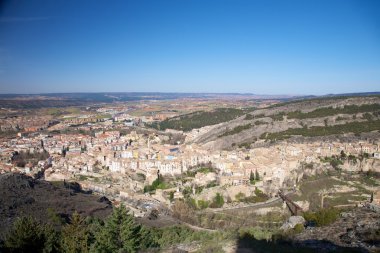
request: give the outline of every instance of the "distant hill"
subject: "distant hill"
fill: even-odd
[[[185,98],[206,99],[275,99],[281,101],[287,101],[298,97],[286,95],[259,95],[249,94],[227,93],[167,93],[145,92],[111,92],[107,93],[58,93],[36,94],[0,94],[0,108],[17,108],[21,109],[25,108],[30,109],[36,108],[51,107],[80,106],[99,103],[126,102],[131,101],[140,101],[144,100],[148,101],[157,100],[168,100]]]
[[[330,94],[324,95],[324,97],[328,97],[345,96],[369,96],[380,95],[380,92],[360,92],[358,93],[348,93],[334,94]]]
[[[148,92],[98,92],[92,93],[52,93],[30,94],[0,94],[0,108],[24,108],[31,109],[35,108],[52,107],[81,106],[97,103],[128,102],[129,101],[156,100],[167,100],[185,98],[212,99],[246,99],[269,100],[276,100],[284,102],[305,100],[306,99],[319,99],[335,97],[378,96],[380,92],[346,93],[348,94],[330,94],[322,96],[306,95],[261,95],[250,93],[182,93]]]
[[[362,134],[371,134],[375,138],[380,136],[380,96],[371,94],[367,96],[332,96],[290,101],[273,105],[266,108],[254,110],[238,116],[236,118],[219,124],[204,131],[192,141],[210,148],[225,149],[233,149],[239,147],[249,148],[253,145],[261,145],[280,140],[295,138],[320,138],[338,136],[354,136],[358,137]]]

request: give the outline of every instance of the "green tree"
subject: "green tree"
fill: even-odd
[[[255,181],[255,177],[253,172],[252,171],[251,169],[250,174],[250,176],[249,180],[250,178],[250,182],[252,185]]]
[[[224,200],[223,196],[219,193],[217,193],[213,200],[213,201],[210,206],[212,208],[219,208],[223,206],[224,204]]]
[[[54,226],[58,227],[64,224],[65,222],[63,218],[58,215],[56,211],[52,208],[48,207],[50,208],[47,208],[47,215],[49,219],[49,224],[53,225]]]
[[[144,188],[144,192],[148,192],[155,191],[157,189],[165,189],[170,187],[169,185],[165,183],[164,178],[162,176],[158,176],[157,179],[152,182],[152,185],[146,185]]]
[[[87,225],[84,220],[76,211],[72,216],[70,223],[65,225],[62,230],[62,246],[63,252],[72,253],[81,253],[81,252],[85,253],[89,251],[88,240],[88,232]]]
[[[148,236],[144,236],[149,232],[143,228],[139,225],[135,223],[133,216],[129,214],[124,205],[120,205],[122,206],[114,208],[112,215],[106,220],[104,225],[100,227],[98,231],[95,235],[95,242],[92,248],[92,252],[102,252],[106,253],[117,252],[135,252],[142,247],[150,244],[150,242],[142,242],[143,237],[148,238]]]
[[[44,229],[45,241],[43,253],[51,253],[62,252],[60,237],[61,235],[58,231],[53,228],[53,226],[49,224],[50,225],[45,225]]]
[[[343,150],[340,152],[340,156],[342,160],[343,158],[343,160],[346,159],[347,156]]]
[[[256,181],[259,181],[260,179],[259,172],[258,174],[257,168],[255,172],[255,177]]]
[[[12,252],[43,252],[44,248],[45,240],[44,229],[34,218],[30,217],[23,217],[17,219],[14,223],[12,228],[5,237],[5,248]]]

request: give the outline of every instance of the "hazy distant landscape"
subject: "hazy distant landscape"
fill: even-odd
[[[370,253],[380,252],[380,2],[376,0],[323,0],[315,1],[293,0],[146,0],[82,1],[0,0],[0,252],[19,253],[186,253],[351,252]]]
[[[74,94],[9,95],[1,110],[1,155],[2,205],[0,218],[4,220],[2,230],[9,232],[3,239],[6,247],[17,247],[10,241],[20,229],[21,223],[33,226],[46,237],[51,225],[57,228],[55,236],[64,237],[64,241],[52,239],[61,252],[75,239],[82,238],[86,244],[73,246],[81,251],[111,246],[101,241],[102,233],[113,233],[112,219],[128,219],[128,228],[140,231],[127,240],[136,250],[181,249],[189,251],[219,250],[240,252],[256,246],[264,252],[291,251],[295,246],[309,253],[320,250],[344,252],[349,249],[358,252],[378,246],[378,191],[380,184],[379,136],[380,132],[380,98],[378,93],[298,97],[284,96],[261,96],[246,94],[196,94],[122,93]],[[65,232],[75,228],[80,219],[85,219],[81,232],[72,237]],[[42,239],[41,244],[33,246],[38,250],[47,247],[47,239]],[[348,242],[350,228],[355,231]],[[86,236],[94,236],[95,241],[88,240]],[[62,102],[58,106],[50,101]],[[143,236],[141,231],[150,231]]]

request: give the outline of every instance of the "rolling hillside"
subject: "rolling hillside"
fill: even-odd
[[[247,113],[235,119],[209,127],[198,130],[199,134],[193,134],[188,141],[214,148],[221,149],[232,149],[238,147],[244,147],[248,148],[257,145],[265,145],[269,143],[281,140],[302,137],[307,138],[311,137],[315,138],[337,136],[349,136],[358,137],[362,134],[371,134],[379,135],[380,125],[380,97],[376,96],[367,96],[365,97],[330,97],[288,102],[262,109],[258,109]]]

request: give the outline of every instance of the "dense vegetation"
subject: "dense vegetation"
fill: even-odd
[[[156,180],[153,181],[151,185],[146,185],[144,188],[144,192],[151,192],[156,190],[157,189],[167,189],[171,187],[172,186],[167,183],[166,183],[163,177],[159,176]]]
[[[214,173],[216,172],[214,168],[210,167],[200,167],[197,171],[197,172],[205,174],[214,172]]]
[[[178,130],[186,131],[190,131],[193,129],[200,128],[206,126],[213,125],[232,120],[238,117],[243,115],[253,109],[244,109],[224,108],[220,108],[212,111],[200,111],[187,114],[164,120],[164,121],[152,123],[149,126],[159,130],[173,129]]]
[[[222,137],[236,134],[248,129],[249,129],[253,126],[250,124],[245,124],[247,125],[242,125],[235,127],[231,130],[227,131],[217,137]]]
[[[307,222],[314,224],[317,226],[325,226],[330,224],[336,221],[339,217],[340,212],[338,209],[334,208],[325,208],[316,212],[312,212],[308,211],[303,213],[303,216]]]
[[[287,246],[273,241],[268,243],[267,241],[272,239],[272,233],[268,230],[256,227],[246,228],[240,228],[236,230],[225,230],[212,232],[204,231],[196,231],[184,226],[179,225],[160,228],[155,228],[147,227],[136,222],[131,214],[130,215],[123,205],[114,209],[112,214],[104,221],[91,218],[87,218],[81,217],[78,213],[74,213],[67,222],[57,215],[53,215],[50,222],[43,224],[30,217],[23,217],[16,220],[11,230],[6,233],[3,242],[0,242],[0,252],[29,252],[40,253],[61,252],[65,253],[82,252],[102,252],[106,253],[117,252],[160,252],[163,250],[174,250],[177,245],[182,244],[192,244],[196,243],[199,247],[197,252],[223,252],[222,246],[229,241],[237,241],[238,247],[242,238],[251,237],[245,242],[253,243],[257,243],[264,239],[267,242],[259,248],[265,252],[277,252]],[[270,251],[274,246],[277,251]]]
[[[267,124],[267,122],[259,120],[257,121],[256,121],[253,123],[257,126],[258,125],[262,125]]]
[[[339,170],[339,165],[343,165],[343,161],[338,157],[334,156],[330,157],[328,157],[320,158],[321,162],[329,163],[333,168]]]
[[[177,245],[197,245],[198,252],[224,252],[223,248],[227,243],[235,241],[238,248],[253,249],[258,252],[294,252],[296,246],[297,252],[319,252],[316,250],[292,244],[283,235],[272,230],[255,226],[247,227],[241,227],[231,230],[224,230],[211,232],[207,231],[196,231],[184,226],[179,225],[160,228],[147,227],[136,222],[131,214],[130,215],[123,205],[114,209],[112,214],[104,221],[88,217],[84,218],[75,212],[67,222],[58,215],[53,213],[50,222],[42,224],[29,217],[22,217],[15,221],[11,230],[4,234],[3,241],[0,241],[0,252],[33,252],[40,253],[61,252],[65,253],[82,252],[102,252],[106,253],[117,252],[158,252],[165,251],[175,252]],[[325,209],[314,213],[308,212],[304,214],[307,221],[312,222],[318,226],[323,226],[334,222],[340,214],[336,209]],[[219,221],[223,222],[217,214],[213,214]],[[300,232],[304,228],[300,226]],[[347,252],[343,250],[338,252]]]
[[[240,201],[248,203],[256,203],[268,201],[269,197],[257,188],[255,190],[255,195],[250,196],[246,197],[239,198]]]
[[[353,122],[341,125],[328,126],[322,127],[316,126],[308,128],[304,127],[305,128],[290,128],[284,131],[275,133],[265,133],[260,136],[261,139],[274,140],[280,140],[288,138],[295,135],[300,135],[306,137],[326,136],[329,135],[350,133],[359,134],[365,132],[370,132],[376,130],[380,130],[380,119],[375,121],[361,122]]]
[[[340,114],[352,114],[373,112],[377,113],[380,109],[380,104],[366,104],[361,106],[355,105],[347,105],[343,107],[339,107],[335,108],[331,107],[327,107],[319,108],[309,112],[302,112],[298,110],[286,113],[282,112],[269,116],[274,120],[279,121],[283,120],[284,115],[289,119],[301,119],[316,118],[320,118]],[[342,117],[338,117],[337,121],[338,120],[342,120]]]
[[[216,173],[216,169],[211,166],[213,165],[209,164],[207,165],[195,168],[192,168],[184,173],[185,176],[188,177],[196,177],[194,176],[198,173],[202,173],[205,174],[213,172]]]
[[[320,161],[324,163],[328,163],[335,169],[339,171],[340,169],[339,165],[343,165],[344,162],[347,161],[353,164],[357,164],[358,161],[363,161],[364,159],[368,159],[370,156],[370,154],[365,152],[360,153],[358,156],[352,155],[353,154],[348,155],[342,150],[340,154],[341,155],[333,155],[330,157],[324,156],[326,157],[320,157]],[[375,173],[370,170],[367,172],[369,177],[376,176],[376,173]]]
[[[294,104],[307,103],[311,104],[312,103],[321,103],[326,102],[331,100],[335,101],[338,100],[342,100],[350,98],[356,98],[360,96],[371,97],[379,97],[379,94],[363,93],[362,94],[358,93],[357,92],[356,96],[347,94],[347,95],[336,96],[326,97],[311,97],[288,101],[281,103],[274,104],[267,107],[268,108],[275,108]]]
[[[200,231],[194,231],[186,227],[180,226],[176,226],[157,229],[146,227],[135,222],[133,216],[122,206],[114,209],[113,213],[104,221],[81,217],[78,213],[73,214],[69,222],[65,222],[57,214],[48,224],[41,224],[34,219],[29,217],[23,217],[16,220],[11,230],[5,236],[3,244],[0,247],[0,252],[109,252],[128,252],[147,251],[147,249],[167,248],[172,245],[197,241],[212,240],[212,234]]]
[[[269,116],[275,121],[282,121],[284,116],[285,116],[285,113],[284,112],[280,112],[280,113]]]
[[[246,114],[244,120],[253,120],[255,118],[254,115],[250,114]]]
[[[265,114],[260,114],[254,115],[250,114],[246,114],[244,120],[251,120],[265,117]]]
[[[243,142],[245,143],[241,143],[237,146],[240,148],[250,149],[251,147],[251,142]],[[236,144],[237,143],[233,143],[232,146],[235,146]]]
[[[289,112],[287,115],[289,119],[298,119],[317,118],[330,116],[338,114],[353,114],[365,112],[372,112],[380,110],[380,104],[366,104],[361,106],[353,105],[347,105],[342,108],[338,107],[337,108],[329,107],[323,108],[319,108],[310,112],[304,113],[300,111]]]
[[[249,176],[250,182],[251,184],[255,184],[257,182],[255,181],[260,181],[260,176],[257,170],[257,168],[254,174],[252,170],[250,172],[250,178]],[[256,189],[257,191],[257,188]]]

